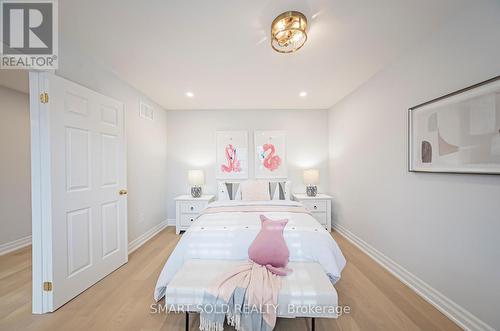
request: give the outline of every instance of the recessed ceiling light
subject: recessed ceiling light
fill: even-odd
[[[186,92],[186,96],[190,98],[193,98],[194,97],[194,93],[192,92]]]
[[[307,96],[307,92],[303,91],[299,93],[299,96],[302,97],[306,97]]]

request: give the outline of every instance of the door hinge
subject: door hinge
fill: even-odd
[[[40,96],[40,102],[43,103],[48,103],[49,99],[49,97],[48,93],[41,93]]]
[[[46,291],[52,291],[52,282],[44,282],[43,285],[43,290]]]

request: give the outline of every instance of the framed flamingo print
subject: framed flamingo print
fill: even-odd
[[[286,133],[283,131],[254,131],[255,153],[255,178],[287,178],[286,146]]]
[[[248,178],[248,131],[216,131],[216,177],[219,179],[243,179]]]

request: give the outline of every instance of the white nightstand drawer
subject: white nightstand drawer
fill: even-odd
[[[207,203],[206,201],[187,201],[183,202],[180,202],[180,212],[183,213],[198,213],[206,207]]]
[[[181,214],[180,217],[180,222],[181,226],[191,226],[192,224],[196,219],[198,215],[199,214]]]
[[[317,213],[313,212],[312,215],[319,223],[326,226],[328,221],[327,213],[325,212],[319,212]]]
[[[214,200],[215,196],[213,195],[203,195],[199,198],[194,198],[189,195],[182,195],[177,197],[176,198],[176,232],[178,235],[182,231],[186,230],[195,222],[196,218],[200,215],[201,211],[205,209],[210,202]]]
[[[327,212],[327,201],[301,201],[308,210],[312,212]]]
[[[329,231],[331,231],[331,201],[332,197],[328,195],[324,194],[318,194],[313,197],[305,195],[307,194],[296,193],[293,195],[293,199],[300,202],[311,212],[311,216],[319,222],[323,226]]]

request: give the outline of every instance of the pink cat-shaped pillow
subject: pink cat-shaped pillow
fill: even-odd
[[[283,236],[283,232],[288,221],[287,219],[279,220],[272,220],[261,214],[261,229],[250,246],[248,251],[249,257],[253,262],[264,266],[273,273],[282,276],[287,275],[291,270],[285,268],[288,263],[289,255],[289,251]]]

